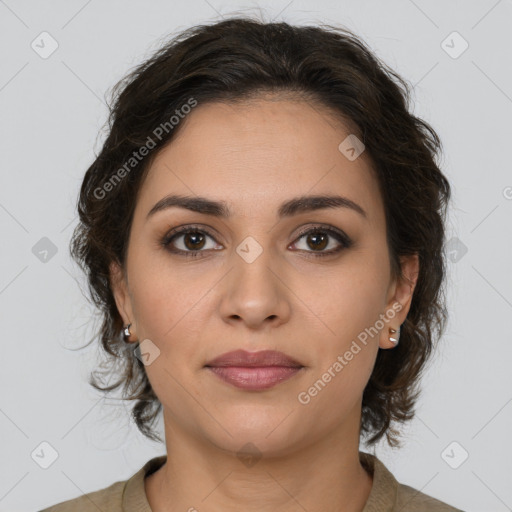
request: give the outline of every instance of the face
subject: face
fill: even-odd
[[[261,98],[257,101],[236,105],[214,103],[199,105],[189,114],[178,136],[157,155],[140,190],[134,214],[124,272],[112,264],[112,287],[123,322],[131,324],[132,339],[146,344],[149,357],[146,371],[154,391],[163,405],[166,434],[194,436],[224,450],[236,451],[250,441],[263,453],[281,454],[336,435],[358,441],[362,394],[372,372],[378,349],[391,349],[389,327],[396,329],[406,318],[413,290],[412,284],[391,278],[383,203],[371,164],[365,153],[351,160],[338,147],[351,132],[321,109],[301,100]],[[273,350],[282,352],[300,364],[300,370],[281,370],[289,377],[263,389],[247,389],[224,380],[206,364],[219,355],[240,349],[250,352]],[[221,203],[230,213],[226,216],[174,206],[150,211],[169,194]],[[302,196],[340,196],[351,202],[329,208],[281,208]],[[402,261],[404,271],[413,281],[418,269],[416,257]]]

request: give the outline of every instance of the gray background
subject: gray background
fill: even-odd
[[[450,319],[441,347],[423,380],[423,392],[414,421],[404,429],[402,450],[393,451],[381,442],[375,452],[400,481],[468,511],[512,511],[511,462],[512,379],[511,375],[512,259],[512,176],[510,160],[512,100],[512,1],[464,1],[299,1],[252,2],[209,0],[166,2],[75,0],[47,2],[0,0],[0,138],[2,146],[0,201],[0,312],[2,337],[0,365],[0,511],[30,511],[104,487],[137,471],[149,458],[164,453],[165,448],[142,437],[131,424],[126,407],[103,397],[86,383],[89,372],[97,366],[99,354],[95,343],[80,351],[96,327],[94,311],[80,291],[86,281],[68,255],[67,247],[75,223],[75,201],[83,175],[104,137],[98,134],[106,119],[105,92],[131,68],[153,52],[165,37],[187,27],[243,12],[299,24],[342,23],[363,38],[380,57],[414,85],[414,112],[433,124],[444,144],[442,167],[455,190],[448,226],[451,243],[448,287]],[[46,441],[59,453],[55,462],[45,470],[31,457]],[[45,60],[33,48],[45,30],[58,44],[57,50]],[[58,251],[41,262],[40,245],[46,236]],[[448,36],[456,30],[470,46],[461,54],[463,40]],[[48,37],[43,46],[51,49]]]

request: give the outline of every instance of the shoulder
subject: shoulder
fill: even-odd
[[[373,454],[360,451],[360,460],[363,466],[369,473],[373,475],[373,485],[365,507],[362,512],[465,512],[437,499],[399,482],[388,469],[384,463]]]
[[[415,512],[464,512],[459,509],[452,506],[435,498],[425,494],[405,484],[398,484],[396,498],[396,509],[399,510]]]
[[[144,481],[145,477],[155,471],[163,465],[167,459],[167,455],[161,455],[153,458],[148,461],[134,474],[129,479],[121,481],[117,481],[106,488],[85,494],[69,500],[61,502],[39,511],[40,512],[121,512],[128,506],[130,510],[145,511],[150,512],[151,510],[147,501]]]
[[[99,512],[97,510],[113,512],[122,511],[122,496],[126,481],[118,481],[106,488],[83,495],[79,497],[56,504],[39,512]]]

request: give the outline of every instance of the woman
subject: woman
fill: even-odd
[[[409,86],[348,30],[331,27],[294,27],[284,23],[264,23],[243,17],[187,30],[156,53],[116,86],[109,133],[101,152],[86,174],[79,198],[80,223],[72,239],[72,254],[87,274],[92,296],[104,315],[100,335],[102,346],[124,368],[118,381],[102,390],[109,391],[122,386],[127,398],[137,400],[133,413],[138,428],[150,439],[160,439],[151,427],[162,408],[167,454],[150,460],[131,479],[45,509],[49,511],[251,511],[454,511],[458,509],[398,482],[375,455],[358,450],[361,435],[370,446],[385,436],[390,446],[399,446],[396,424],[411,420],[421,372],[444,328],[444,221],[451,187],[434,160],[442,146],[433,128],[408,112]]]

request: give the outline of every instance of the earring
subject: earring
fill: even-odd
[[[132,324],[131,323],[125,326],[124,326],[123,330],[124,340],[125,342],[129,342],[128,338],[129,338],[131,334],[129,329]]]
[[[399,326],[397,330],[395,330],[390,328],[390,333],[394,334],[394,336],[391,336],[390,335],[389,340],[394,343],[395,347],[398,345],[400,336],[400,328]]]

